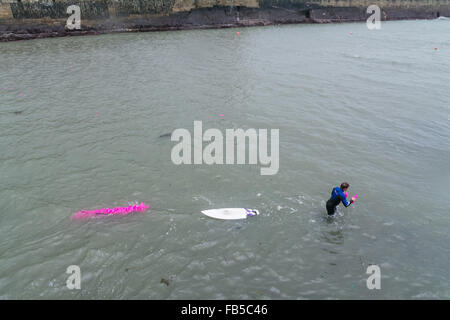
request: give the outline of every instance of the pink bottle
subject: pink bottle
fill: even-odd
[[[138,204],[140,205],[131,205],[127,207],[117,207],[112,209],[110,208],[104,208],[90,211],[88,210],[82,210],[73,215],[72,219],[76,219],[87,218],[93,217],[101,215],[106,215],[110,216],[113,215],[122,214],[124,215],[133,212],[138,211],[136,212],[146,211],[149,207],[149,206],[143,203]]]

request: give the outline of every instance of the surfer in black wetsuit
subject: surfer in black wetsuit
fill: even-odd
[[[328,215],[334,215],[337,205],[339,205],[341,200],[345,207],[346,207],[350,206],[356,199],[357,198],[353,197],[350,202],[347,201],[345,193],[348,188],[349,188],[349,183],[345,182],[338,187],[333,188],[330,199],[327,201],[326,206],[327,211]]]

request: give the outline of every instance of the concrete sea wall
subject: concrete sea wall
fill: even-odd
[[[58,36],[104,33],[202,28],[215,28],[295,23],[317,23],[359,21],[366,20],[369,15],[365,11],[369,5],[375,4],[381,7],[381,20],[418,19],[431,19],[441,16],[450,16],[450,0],[383,0],[379,1],[353,0],[0,0],[0,41],[6,41]],[[78,5],[81,10],[81,30],[70,30],[65,26],[69,15],[66,8],[71,5]]]

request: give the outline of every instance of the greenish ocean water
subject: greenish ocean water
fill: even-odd
[[[369,31],[364,23],[271,26],[240,29],[201,30],[76,37],[0,43],[0,299],[450,299],[449,243],[450,209],[450,20],[439,19],[431,21],[383,22],[381,30]],[[180,127],[193,131],[193,121],[202,121],[204,129],[256,128],[279,129],[280,167],[276,175],[260,176],[260,165],[173,165],[170,156],[174,143],[165,135]],[[69,218],[79,210],[126,205],[142,201],[152,206],[149,211],[126,216],[73,221]],[[350,182],[350,194],[359,193],[357,204],[348,208],[339,207],[336,218],[327,219],[325,205],[332,188],[344,181]],[[219,221],[201,215],[200,210],[225,207],[257,208],[261,213],[257,218],[235,221]],[[366,267],[372,263],[381,267],[381,290],[370,290],[366,286]],[[66,268],[77,264],[82,270],[81,290],[68,290]]]

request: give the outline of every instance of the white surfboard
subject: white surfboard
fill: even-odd
[[[254,216],[259,215],[259,211],[254,209],[238,208],[223,208],[219,209],[213,209],[200,211],[204,214],[210,217],[218,219],[228,220],[245,219],[249,216]]]

